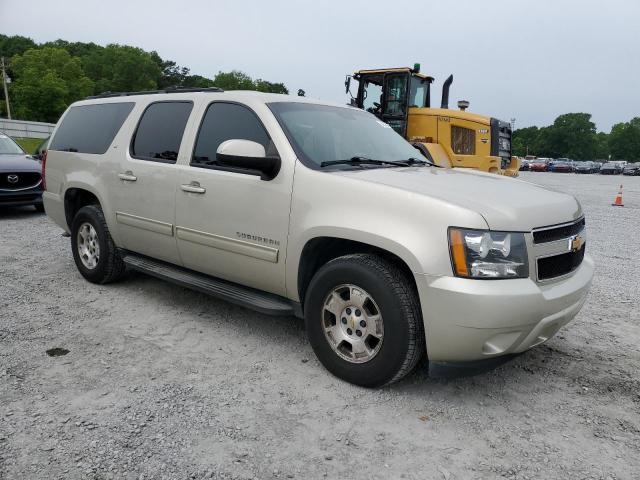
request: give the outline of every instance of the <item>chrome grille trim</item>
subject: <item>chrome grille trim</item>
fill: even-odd
[[[15,188],[17,189],[0,188],[0,191],[7,192],[16,192],[33,189],[41,185],[42,184],[42,180],[41,178],[38,182],[32,185],[25,187]]]
[[[581,264],[586,246],[586,236],[585,219],[582,217],[574,221],[533,229],[531,233],[532,267],[536,270],[532,278],[541,283],[556,281],[573,273]],[[559,268],[557,274],[549,276],[549,261],[554,257],[559,257],[557,262],[566,268]],[[572,249],[572,240],[580,236],[585,242],[581,248],[575,252]],[[579,258],[578,263],[566,262],[567,256],[574,252]],[[536,240],[536,233],[545,232],[547,235],[538,235]],[[544,261],[541,269],[540,260]]]

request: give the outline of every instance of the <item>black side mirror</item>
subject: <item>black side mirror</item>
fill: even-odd
[[[221,143],[217,150],[216,157],[218,166],[228,171],[258,176],[263,180],[271,180],[277,176],[281,166],[281,161],[279,156],[267,156],[264,147],[256,142],[240,139],[232,139]]]
[[[347,75],[345,81],[345,93],[346,93],[350,94],[353,99],[353,96],[350,91],[351,77],[350,75]]]

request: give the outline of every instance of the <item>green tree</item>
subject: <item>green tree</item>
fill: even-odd
[[[546,154],[553,157],[567,157],[579,160],[593,160],[596,149],[596,126],[591,120],[591,115],[587,113],[570,113],[558,116],[546,134],[544,149]]]
[[[105,47],[90,51],[82,60],[83,67],[88,77],[95,81],[94,93],[100,93],[108,91],[116,92],[125,91],[136,91],[153,90],[158,88],[158,81],[161,76],[161,70],[151,54],[135,47],[111,44]]]
[[[633,161],[640,161],[640,117],[636,117],[628,122],[623,123],[619,123],[613,126],[609,138],[609,146],[611,154],[614,159]]]
[[[47,47],[40,49],[33,49],[25,51],[22,55],[17,55],[12,58],[11,62],[16,81],[12,84],[14,116],[17,118],[48,122],[56,122],[68,105],[91,94],[93,90],[93,82],[84,75],[80,60],[76,58],[72,58],[66,50],[55,48]]]
[[[596,146],[594,155],[595,159],[608,159],[610,154],[609,141],[609,135],[604,132],[598,132],[596,135]]]
[[[225,90],[255,90],[255,85],[250,76],[240,71],[235,70],[230,72],[220,72],[213,78],[214,85]]]
[[[214,87],[215,85],[214,81],[205,77],[198,75],[186,75],[183,79],[181,86],[185,87],[200,88],[205,88]]]
[[[0,56],[5,57],[5,61],[16,55],[20,55],[29,49],[36,48],[35,42],[30,38],[19,36],[8,36],[0,34]]]
[[[156,51],[152,51],[150,54],[153,60],[160,69],[160,76],[157,81],[158,88],[163,89],[175,86],[184,86],[185,79],[189,76],[189,68],[178,66],[176,62],[169,60],[163,60]]]
[[[260,79],[256,79],[255,82],[255,89],[258,91],[270,93],[288,94],[289,92],[285,85],[282,83],[275,83]]]
[[[529,154],[536,155],[539,130],[537,126],[533,126],[515,130],[513,133],[512,142],[512,147],[513,155],[523,157]]]

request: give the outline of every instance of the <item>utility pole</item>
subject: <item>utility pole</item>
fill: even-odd
[[[4,57],[1,57],[1,61],[2,77],[4,93],[6,103],[7,117],[9,119],[11,119],[11,114],[9,100],[7,85],[7,77],[6,73]]]

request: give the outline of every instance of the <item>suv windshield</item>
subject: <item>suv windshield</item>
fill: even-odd
[[[0,134],[0,154],[23,155],[25,155],[25,153],[19,145],[9,137],[3,134]]]
[[[328,106],[307,103],[279,102],[268,105],[287,134],[298,157],[308,166],[319,167],[325,162],[358,158],[389,162],[405,161],[411,158],[427,161],[420,152],[405,140],[388,125],[370,114],[353,108]],[[366,166],[372,168],[389,166],[389,164],[370,164]],[[354,165],[344,164],[335,168],[353,168]],[[359,168],[364,164],[358,163]]]

